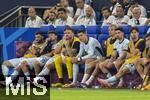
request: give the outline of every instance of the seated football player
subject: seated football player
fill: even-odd
[[[73,74],[72,69],[73,68],[72,65],[73,65],[72,62],[72,57],[74,57],[78,54],[80,47],[80,42],[78,38],[74,36],[74,30],[73,32],[72,28],[68,27],[64,30],[64,34],[63,39],[59,42],[61,42],[61,45],[55,50],[55,54],[54,57],[50,58],[46,63],[43,70],[39,73],[39,74],[34,80],[35,85],[40,78],[39,76],[38,78],[38,76],[47,75],[49,74],[50,70],[55,68],[58,76],[59,80],[56,84],[52,84],[53,87],[61,87],[63,84],[63,73],[62,66],[63,64],[66,65],[68,74],[69,81],[72,81],[72,72]]]
[[[19,75],[20,72],[16,70],[20,70],[19,64],[25,59],[36,57],[40,55],[40,50],[43,48],[44,44],[44,37],[41,32],[36,32],[35,35],[35,39],[32,44],[29,48],[28,50],[23,57],[19,58],[17,58],[6,61],[2,64],[2,68],[4,75],[8,76],[8,68],[10,67],[14,67],[15,69],[11,76],[13,77],[9,77],[9,81],[7,82],[5,82],[9,84],[11,81],[12,80],[14,80],[15,79],[17,75]]]
[[[107,77],[111,77],[113,75],[111,74],[116,74],[117,72],[125,61],[127,54],[127,52],[126,52],[128,49],[129,40],[124,37],[124,33],[122,28],[119,27],[115,29],[115,33],[116,31],[115,35],[116,39],[117,39],[114,44],[114,49],[113,53],[114,52],[113,56],[110,57],[112,58],[105,60],[106,61],[99,64],[99,69],[100,67],[101,71],[107,75]],[[97,78],[97,79],[100,83],[103,88],[103,84],[102,80],[104,79],[101,79]],[[124,79],[120,79],[120,81],[118,85],[118,86],[122,84],[122,80]],[[113,82],[112,85],[114,84]]]
[[[137,71],[143,80],[141,84],[137,87],[137,89],[148,90],[150,90],[149,78],[150,74],[149,75],[150,71],[150,34],[147,34],[145,38],[146,44],[145,48],[146,46],[146,52],[144,57],[137,60],[135,63],[136,67],[135,65]]]
[[[145,41],[139,37],[139,33],[137,28],[133,27],[131,30],[130,37],[129,47],[127,51],[127,55],[126,59],[124,63],[119,70],[115,75],[107,79],[103,80],[102,79],[100,80],[101,84],[103,84],[105,86],[110,86],[114,83],[116,83],[119,79],[123,77],[123,75],[128,74],[126,73],[130,73],[134,74],[135,70],[135,66],[134,63],[137,59],[141,58],[142,55],[145,49]],[[118,88],[123,86],[123,81],[122,81]]]
[[[73,82],[70,84],[65,85],[64,87],[75,87],[77,84],[77,78],[79,71],[79,65],[81,64],[85,64],[85,70],[86,72],[87,64],[89,63],[96,60],[97,59],[103,58],[102,57],[101,52],[99,52],[99,50],[102,51],[101,45],[100,44],[98,40],[92,37],[90,37],[88,36],[86,31],[85,30],[82,30],[78,31],[77,35],[81,42],[80,49],[80,50],[77,56],[72,58],[73,66]]]
[[[3,62],[2,67],[2,71],[4,76],[8,76],[8,72],[10,67],[16,68],[16,66],[17,68],[19,64],[23,59],[27,58],[31,58],[34,57],[39,56],[39,51],[38,51],[42,46],[44,42],[44,39],[41,33],[40,32],[36,32],[35,35],[35,39],[32,44],[29,48],[28,51],[27,50],[23,57],[19,58],[16,58],[8,60]]]
[[[115,35],[115,29],[117,28],[116,25],[110,25],[109,28],[109,37],[104,43],[103,47],[106,52],[105,53],[106,56],[103,62],[105,62],[106,59],[111,58],[111,57],[113,54],[113,44],[114,44],[116,40]],[[86,74],[84,75],[90,76],[90,77],[89,79],[88,76],[85,80],[83,76],[83,79],[80,85],[81,85],[81,87],[85,88],[89,86],[97,76],[100,72],[99,63],[101,63],[101,60],[100,62],[95,63],[95,61],[94,61],[92,62],[91,62],[88,64],[90,69],[91,67],[95,66],[96,66],[96,67],[93,72],[91,76],[90,75],[90,73],[89,72],[85,72]]]
[[[31,81],[30,80],[30,74],[29,70],[33,70],[34,67],[35,73],[37,75],[38,75],[42,68],[49,59],[53,56],[54,50],[58,46],[57,41],[58,41],[57,39],[57,35],[55,31],[49,31],[48,34],[48,38],[47,38],[43,47],[40,52],[41,57],[40,55],[40,57],[36,57],[23,60],[20,64],[20,67],[24,74],[27,78],[27,80]]]

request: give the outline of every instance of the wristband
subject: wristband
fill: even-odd
[[[80,62],[82,60],[81,57],[79,57],[76,59]]]

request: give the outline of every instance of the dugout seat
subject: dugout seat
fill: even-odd
[[[146,35],[144,34],[146,34],[149,27],[150,26],[144,26],[146,25],[142,26],[136,26],[138,29],[140,34]]]
[[[101,34],[98,36],[98,40],[102,45],[104,41],[108,39],[106,38],[109,38],[109,35],[107,34]]]
[[[73,25],[72,28],[74,31],[76,35],[78,31],[81,30],[85,30],[86,29],[84,25]]]
[[[123,25],[121,26],[125,34],[130,34],[131,26],[127,25]]]
[[[108,27],[110,26],[102,26],[101,29],[101,34],[109,34],[109,32]]]
[[[57,34],[64,34],[64,31],[67,26],[56,26],[56,29],[55,30]]]
[[[101,30],[99,25],[94,25],[96,26],[87,26],[86,29],[88,34],[100,34],[100,30]]]
[[[55,27],[52,25],[44,25],[40,27],[40,32],[45,33],[43,34],[47,34],[48,31],[55,30]]]

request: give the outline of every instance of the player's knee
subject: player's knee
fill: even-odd
[[[139,59],[135,61],[134,64],[134,65],[138,66],[137,65],[141,64],[141,59]]]
[[[27,66],[27,64],[28,66],[27,61],[22,61],[21,64],[22,67]]]
[[[9,66],[10,65],[9,61],[5,61],[1,64],[4,65]]]
[[[53,69],[54,67],[55,66],[51,63],[47,64],[44,66],[49,69]]]
[[[104,68],[103,63],[99,63],[98,65],[99,69],[103,70]]]
[[[40,62],[36,61],[35,60],[34,66],[37,67],[35,66],[40,66]]]
[[[117,70],[119,70],[122,64],[122,62],[115,62],[114,65],[115,66]]]

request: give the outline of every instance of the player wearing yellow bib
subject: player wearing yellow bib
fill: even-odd
[[[40,52],[40,50],[43,46],[44,42],[44,38],[42,34],[43,33],[37,32],[35,34],[35,39],[32,44],[24,55],[24,56],[20,58],[16,58],[8,60],[3,62],[2,67],[3,75],[6,76],[8,75],[8,70],[9,72],[8,68],[13,67],[15,68],[18,67],[19,63],[23,60],[27,58],[30,58],[39,56]]]
[[[68,27],[64,30],[64,35],[62,40],[58,43],[60,43],[60,46],[59,47],[55,49],[55,53],[53,57],[48,60],[45,65],[44,68],[39,74],[34,80],[34,83],[38,83],[36,82],[38,81],[40,77],[37,77],[39,76],[48,75],[50,71],[50,70],[55,68],[59,79],[59,82],[55,84],[51,84],[53,85],[51,86],[58,87],[63,85],[63,72],[62,65],[64,64],[66,65],[69,78],[69,81],[72,81],[72,76],[73,78],[72,73],[73,73],[72,70],[73,66],[72,68],[72,60],[71,58],[77,55],[79,51],[80,47],[80,42],[78,38],[74,36],[74,32],[73,32],[72,28]]]
[[[143,80],[143,82],[136,88],[139,89],[146,90],[150,90],[150,81],[149,83],[150,76],[149,78],[150,74],[150,33],[148,34],[147,34],[145,38],[146,44],[146,55],[142,58],[138,59],[135,63],[135,66],[137,71]]]
[[[62,64],[66,64],[67,69],[68,73],[69,80],[70,82],[72,81],[73,73],[73,68],[72,70],[73,66],[72,61],[72,57],[75,57],[79,51],[80,47],[80,42],[78,38],[76,37],[74,37],[74,35],[73,30],[68,29],[64,31],[64,36],[62,42],[63,40],[63,45],[61,47],[61,54],[55,55],[55,61],[54,59],[55,65],[55,66],[59,79],[60,82],[62,82],[63,76],[62,68]]]
[[[101,84],[107,87],[107,86],[110,87],[111,87],[111,83],[115,83],[116,82],[125,75],[125,74],[130,73],[134,74],[135,68],[134,62],[141,57],[143,52],[144,52],[145,48],[145,41],[143,39],[139,38],[139,33],[137,28],[133,27],[131,30],[129,46],[127,47],[129,47],[127,51],[127,55],[126,59],[124,63],[119,70],[115,75],[105,80],[101,79]],[[123,83],[123,81],[117,86],[122,87]]]

